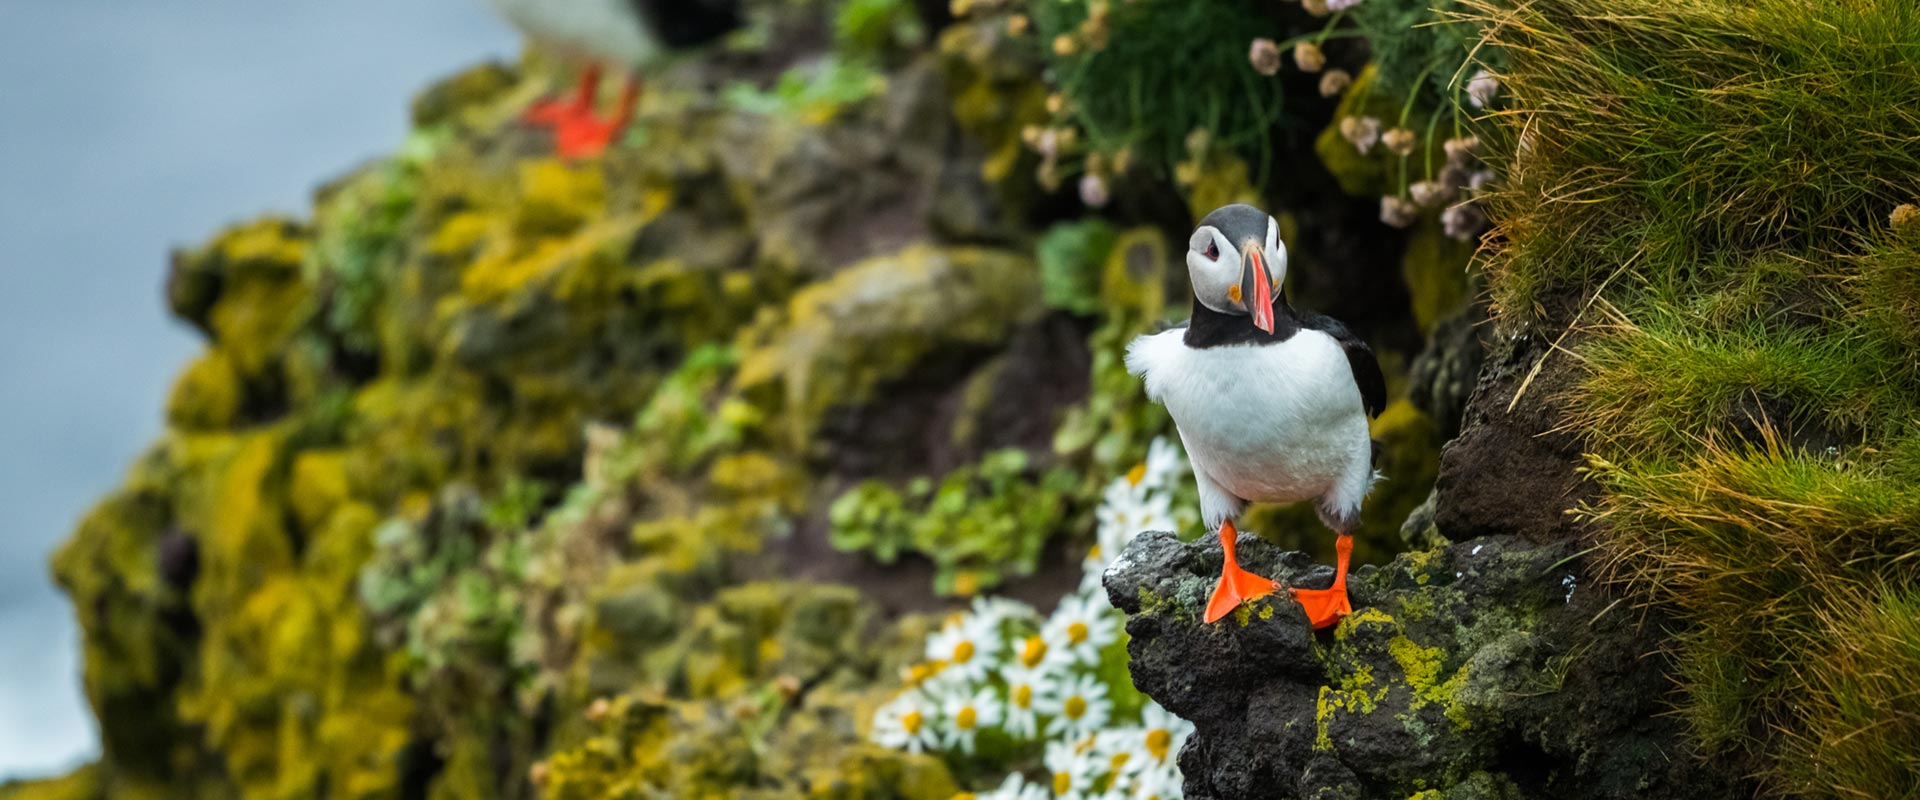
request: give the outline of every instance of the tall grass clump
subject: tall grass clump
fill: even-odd
[[[1895,210],[1920,200],[1920,4],[1890,0],[1814,3],[1785,0],[1470,0],[1471,12],[1509,65],[1498,75],[1509,101],[1491,125],[1512,156],[1503,187],[1488,200],[1499,229],[1485,253],[1493,300],[1506,323],[1566,327],[1576,387],[1564,397],[1570,427],[1583,436],[1599,496],[1587,508],[1605,566],[1640,598],[1671,611],[1680,708],[1707,758],[1742,760],[1774,797],[1920,798],[1920,257],[1920,212]]]
[[[1247,0],[1032,0],[1027,9],[1048,56],[1049,81],[1060,88],[1066,102],[1066,114],[1084,132],[1090,151],[1112,155],[1124,152],[1146,164],[1172,165],[1187,156],[1189,137],[1197,130],[1206,130],[1213,145],[1240,153],[1259,163],[1267,160],[1271,129],[1283,119],[1284,93],[1282,86],[1255,73],[1248,65],[1247,43],[1256,38],[1285,38],[1285,31],[1258,3]]]

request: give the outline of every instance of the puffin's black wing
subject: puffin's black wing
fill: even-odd
[[[1299,315],[1302,328],[1320,331],[1334,338],[1342,347],[1349,363],[1354,381],[1361,393],[1364,408],[1369,417],[1377,416],[1386,406],[1386,390],[1384,378],[1376,358],[1366,343],[1353,333],[1340,321],[1317,313],[1305,312]]]
[[[743,23],[740,0],[628,0],[662,44],[671,49],[691,48],[710,43],[741,27]]]

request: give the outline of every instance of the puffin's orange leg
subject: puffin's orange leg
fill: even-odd
[[[1352,612],[1346,588],[1346,579],[1352,546],[1352,536],[1343,534],[1339,536],[1336,543],[1337,557],[1336,575],[1332,585],[1325,590],[1292,589],[1293,596],[1302,605],[1313,628],[1322,629],[1334,625],[1343,617]]]
[[[543,99],[534,103],[525,113],[524,118],[530,123],[553,127],[558,127],[574,119],[590,118],[597,98],[602,71],[598,64],[586,66],[581,73],[575,96],[571,101],[555,98]]]
[[[1275,582],[1246,571],[1239,566],[1235,552],[1237,533],[1232,521],[1228,520],[1222,524],[1219,533],[1225,557],[1221,575],[1210,600],[1204,618],[1205,622],[1212,623],[1232,613],[1241,603],[1272,593],[1278,587]]]
[[[613,117],[603,120],[593,115],[590,109],[585,113],[568,118],[559,124],[556,134],[556,152],[564,159],[580,159],[598,157],[624,131],[634,116],[640,91],[640,78],[632,74],[623,88],[618,107]]]

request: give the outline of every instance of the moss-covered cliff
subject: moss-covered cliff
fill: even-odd
[[[517,115],[560,77],[543,56],[475,68],[423,91],[404,147],[319,189],[311,217],[242,222],[173,258],[166,301],[208,340],[167,400],[168,429],[53,558],[84,629],[86,691],[102,724],[102,759],[61,780],[0,788],[0,797],[794,797],[946,799],[1019,774],[1056,787],[1055,756],[1032,743],[910,751],[875,744],[875,713],[956,658],[927,655],[940,611],[991,593],[1048,605],[1115,552],[1113,490],[1149,477],[1149,442],[1173,429],[1120,363],[1128,339],[1186,313],[1179,249],[1197,215],[1234,199],[1261,203],[1282,220],[1295,302],[1349,321],[1379,352],[1395,401],[1374,424],[1387,475],[1362,520],[1355,616],[1320,639],[1271,600],[1215,630],[1191,619],[1208,549],[1145,536],[1106,580],[1129,625],[1138,688],[1199,726],[1179,758],[1191,797],[1735,796],[1762,787],[1785,794],[1877,796],[1912,783],[1910,693],[1872,666],[1912,661],[1910,546],[1913,224],[1886,225],[1893,199],[1920,195],[1901,100],[1915,93],[1910,14],[1869,3],[1878,22],[1808,22],[1700,5],[1611,22],[1579,1],[1526,7],[1385,0],[1276,6],[1245,2],[761,0],[742,35],[651,80],[634,129],[603,158],[566,164]],[[1328,556],[1332,539],[1304,509],[1258,509],[1242,525],[1280,546]],[[1770,126],[1782,109],[1826,136],[1866,130],[1835,155]],[[1247,544],[1250,562],[1310,580],[1305,558]],[[1183,482],[1154,488],[1174,524],[1194,491]],[[1497,225],[1487,260],[1468,265],[1489,204]],[[1742,81],[1782,58],[1795,85]],[[1605,192],[1573,201],[1560,187],[1584,180]]]

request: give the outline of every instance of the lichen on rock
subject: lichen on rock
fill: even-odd
[[[1198,620],[1221,560],[1217,542],[1186,544],[1166,533],[1139,536],[1107,572],[1104,585],[1114,605],[1128,612],[1130,666],[1137,687],[1197,727],[1181,757],[1189,798],[1406,797],[1432,791],[1443,797],[1685,798],[1725,795],[1735,778],[1693,761],[1673,720],[1656,717],[1667,681],[1658,658],[1641,658],[1636,648],[1648,625],[1592,585],[1570,545],[1535,545],[1514,537],[1484,537],[1357,568],[1348,581],[1356,613],[1318,635],[1284,593],[1264,597],[1212,626]],[[1244,566],[1293,586],[1317,588],[1331,580],[1331,569],[1244,535],[1238,553]]]

